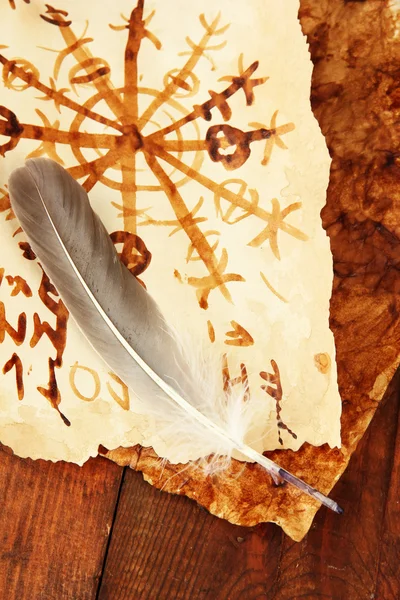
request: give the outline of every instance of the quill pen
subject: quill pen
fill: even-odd
[[[153,415],[156,422],[160,423],[163,440],[177,440],[183,446],[197,443],[203,450],[204,457],[210,454],[230,457],[233,450],[264,467],[275,481],[287,481],[339,514],[343,512],[336,503],[249,446],[244,441],[249,419],[243,398],[230,395],[222,401],[211,376],[207,373],[195,374],[177,337],[165,321],[154,300],[120,261],[113,244],[102,222],[92,209],[85,191],[60,165],[48,159],[29,159],[25,166],[17,169],[10,175],[9,188],[12,207],[34,251],[80,329],[103,360],[134,393],[137,411]],[[207,376],[212,384],[207,384]]]

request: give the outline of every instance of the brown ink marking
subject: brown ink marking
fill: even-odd
[[[77,38],[70,28],[63,25],[61,31],[65,41],[81,67],[85,70],[91,81],[114,113],[116,117],[123,124],[116,127],[125,134],[126,140],[120,146],[121,155],[120,160],[121,171],[123,176],[123,184],[125,188],[122,192],[124,208],[134,209],[136,195],[135,172],[135,157],[132,151],[132,140],[135,145],[139,144],[139,137],[133,126],[129,123],[128,114],[125,109],[125,104],[122,100],[119,92],[112,86],[107,70],[97,71],[97,76],[93,77],[93,61],[99,60],[94,57],[83,43],[79,44]],[[130,215],[124,214],[124,228],[134,233],[136,228],[135,218]],[[97,174],[92,173],[88,182],[84,186],[87,191],[92,188],[98,179]],[[77,133],[76,121],[73,122],[71,133]],[[118,144],[122,140],[114,139]],[[60,18],[57,23],[60,25]],[[112,162],[107,166],[112,166]]]
[[[220,193],[226,190],[228,185],[237,184],[240,186],[236,193],[238,197],[245,200],[244,195],[247,190],[247,183],[240,179],[229,179],[220,183],[214,193],[214,202],[217,214],[222,220],[224,222],[231,225],[236,223],[249,216],[250,216],[249,212],[242,212],[239,216],[232,218],[234,213],[239,209],[235,204],[229,203],[229,207],[224,211],[221,204],[222,197]],[[250,203],[253,208],[259,205],[259,195],[256,189],[249,189]]]
[[[150,217],[146,215],[146,219],[139,224],[142,226],[150,225],[161,226],[171,226],[175,228],[170,232],[169,237],[170,237],[180,231],[185,231],[186,222],[190,219],[190,222],[198,224],[207,221],[207,217],[195,217],[195,216],[203,205],[204,199],[202,196],[199,201],[196,205],[188,214],[187,218],[184,218],[180,221],[176,219],[174,220],[155,220]]]
[[[181,283],[183,283],[183,280],[181,275],[177,269],[174,269],[174,277]]]
[[[224,248],[219,261],[215,255],[219,241],[210,244],[206,237],[220,234],[213,230],[201,231],[197,226],[205,217],[194,217],[195,209],[189,212],[176,188],[190,179],[196,181],[231,204],[226,213],[227,222],[234,222],[251,215],[255,215],[268,223],[275,216],[259,207],[257,190],[249,190],[250,200],[245,199],[243,194],[235,194],[199,173],[203,155],[207,150],[213,160],[220,162],[227,168],[238,168],[248,157],[250,143],[254,141],[276,139],[276,145],[282,147],[281,135],[291,130],[293,123],[276,127],[276,113],[272,116],[270,129],[262,126],[255,131],[245,132],[227,125],[217,125],[210,128],[205,140],[183,140],[180,128],[191,121],[197,129],[196,118],[210,120],[215,107],[225,121],[233,116],[228,99],[242,89],[248,106],[254,102],[254,88],[265,83],[266,77],[252,77],[258,66],[257,60],[244,70],[243,55],[239,59],[239,75],[221,78],[231,83],[221,93],[210,91],[210,99],[188,112],[172,98],[178,90],[183,90],[183,95],[193,95],[198,80],[192,71],[202,56],[210,60],[207,52],[220,49],[225,44],[210,45],[211,37],[223,34],[228,26],[219,27],[219,15],[210,25],[202,14],[199,21],[206,32],[198,44],[187,38],[190,50],[180,54],[190,56],[184,66],[167,72],[162,92],[138,87],[137,61],[142,39],[147,38],[159,49],[162,45],[147,28],[154,11],[147,18],[143,18],[144,0],[139,0],[122,29],[129,30],[124,59],[124,88],[116,89],[111,82],[108,64],[102,59],[93,56],[86,45],[93,39],[86,37],[86,28],[79,39],[72,30],[67,12],[47,5],[47,14],[42,17],[53,26],[57,26],[67,46],[59,52],[54,67],[54,79],[59,76],[61,65],[67,56],[73,55],[78,63],[69,72],[71,85],[90,83],[97,93],[81,106],[64,95],[67,89],[57,90],[54,80],[50,79],[50,87],[41,83],[39,72],[34,65],[23,59],[9,60],[0,54],[5,85],[14,89],[32,87],[42,92],[46,100],[53,100],[58,110],[62,104],[77,113],[68,131],[60,131],[58,120],[52,125],[43,113],[39,113],[44,126],[19,123],[16,115],[4,107],[0,107],[0,134],[9,136],[9,142],[0,148],[2,154],[15,147],[21,138],[38,140],[42,144],[31,155],[47,154],[60,161],[56,151],[56,143],[69,145],[80,165],[68,169],[75,178],[88,176],[82,185],[87,192],[99,181],[121,192],[122,200],[121,208],[125,231],[135,234],[137,219],[145,211],[136,207],[136,194],[138,189],[147,191],[162,189],[170,201],[178,218],[174,221],[157,222],[146,215],[145,224],[175,225],[174,232],[184,230],[190,241],[186,260],[202,260],[210,274],[206,277],[188,279],[189,283],[195,287],[200,306],[207,309],[210,290],[219,288],[229,302],[230,295],[225,285],[226,281],[244,281],[239,274],[223,274],[229,258]],[[164,160],[185,177],[179,182],[173,183],[157,162],[153,163],[158,173],[159,186],[138,186],[136,180],[136,154],[139,150],[143,152],[148,163],[148,157],[156,156]],[[167,103],[183,113],[183,117],[176,120],[171,116],[171,124],[146,137],[139,132],[158,109]],[[78,130],[86,117],[118,130],[118,135],[88,133]],[[142,115],[138,114],[138,93],[151,94],[154,98]],[[82,152],[82,148],[105,149],[106,154],[88,163]],[[96,113],[94,107],[101,101],[105,101],[116,119],[107,119]],[[122,185],[105,177],[105,170],[118,167],[122,175]],[[184,151],[197,152],[191,167],[180,161]],[[303,233],[281,221],[279,228],[302,239]],[[242,210],[243,214],[231,221],[234,209]],[[178,140],[165,140],[165,136],[174,131]]]
[[[273,115],[268,129],[271,135],[267,136],[267,140],[265,146],[264,155],[261,164],[264,166],[268,164],[271,158],[273,148],[276,144],[281,150],[286,150],[287,148],[286,144],[282,140],[280,135],[288,133],[295,129],[294,123],[288,123],[284,125],[277,127],[276,124],[276,119],[279,111],[277,110]],[[248,125],[256,128],[266,128],[266,126],[261,123],[253,122]]]
[[[182,97],[186,98],[191,97],[196,95],[199,90],[200,86],[200,81],[196,75],[192,71],[187,78],[192,82],[190,84],[181,77],[179,69],[173,69],[165,74],[163,82],[166,89],[171,82],[178,88],[183,90],[187,93],[178,93],[177,91],[173,94],[175,97],[182,98]]]
[[[76,146],[73,150],[75,155],[80,155],[84,164],[66,169],[71,175],[77,178],[87,174],[89,175],[85,181],[82,184],[83,189],[88,193],[98,181],[102,181],[104,172],[118,162],[118,155],[116,150],[109,150],[105,155],[100,158],[90,162],[86,162],[80,150]]]
[[[87,25],[82,36],[76,42],[62,50],[58,52],[57,58],[55,62],[53,71],[54,79],[57,80],[58,78],[63,61],[78,48],[83,45],[94,41],[93,38],[88,37],[88,38],[83,37],[85,34],[87,29]]]
[[[290,225],[284,223],[284,219],[292,212],[301,208],[302,204],[301,202],[297,202],[290,205],[281,211],[279,201],[275,198],[271,199],[272,209],[272,214],[267,226],[253,240],[248,243],[248,246],[255,247],[259,247],[264,241],[268,240],[271,249],[275,257],[280,261],[280,253],[278,245],[278,233],[279,229],[284,230],[297,239],[304,241],[308,240],[308,236],[299,230]],[[282,227],[286,224],[286,228]]]
[[[110,234],[110,238],[115,245],[121,244],[123,245],[122,250],[119,254],[120,259],[123,263],[130,271],[136,277],[144,272],[150,264],[152,256],[151,252],[147,248],[143,240],[138,236],[129,232],[123,231],[117,231]]]
[[[240,363],[240,368],[241,372],[239,377],[233,378],[231,376],[228,363],[228,359],[225,353],[222,358],[222,367],[223,389],[225,394],[229,393],[232,388],[237,385],[241,385],[244,389],[244,393],[243,397],[244,403],[250,399],[250,389],[247,369],[244,363]]]
[[[243,53],[239,55],[238,64],[239,76],[225,76],[220,78],[219,81],[231,81],[232,83],[242,87],[246,100],[246,104],[249,106],[254,103],[254,94],[253,90],[256,86],[264,84],[269,78],[268,77],[264,77],[256,79],[248,79],[246,76],[247,71],[244,68],[243,57]],[[244,84],[243,79],[245,79]]]
[[[281,402],[283,397],[283,393],[279,369],[277,363],[273,360],[271,360],[271,365],[273,369],[273,373],[261,372],[260,373],[261,378],[273,385],[262,385],[261,388],[264,391],[274,399],[276,403],[276,418],[277,422],[279,443],[283,446],[283,441],[281,435],[281,430],[285,430],[295,439],[297,439],[297,435],[284,423],[281,417],[281,409],[282,411]]]
[[[190,262],[201,261],[202,257],[197,253],[197,249],[192,241],[189,245],[186,257],[186,262],[188,263]],[[203,232],[204,238],[211,236],[220,236],[220,232],[216,230],[208,230]],[[215,252],[219,244],[218,238],[211,246],[211,251]],[[196,251],[196,255],[194,255]]]
[[[3,374],[7,374],[14,366],[15,368],[16,380],[16,384],[18,396],[19,401],[23,400],[24,396],[23,370],[23,366],[21,360],[17,354],[13,353],[12,357],[6,362],[2,370]]]
[[[85,117],[118,130],[122,130],[122,126],[114,121],[85,108],[73,100],[64,95],[63,90],[56,90],[55,86],[50,87],[42,83],[36,75],[31,71],[19,66],[15,60],[8,60],[4,55],[0,54],[0,62],[4,65],[3,72],[3,81],[6,87],[17,89],[12,83],[15,78],[19,78],[27,84],[26,87],[33,87],[44,94],[45,98],[54,100],[56,106],[62,105]],[[13,79],[9,82],[9,74],[13,74]],[[28,60],[23,63],[26,64]]]
[[[1,286],[4,276],[5,270],[4,268],[0,268],[0,286]]]
[[[44,334],[47,336],[56,351],[56,359],[49,357],[48,363],[49,369],[49,380],[47,388],[41,387],[37,388],[40,393],[50,402],[51,406],[57,410],[64,423],[69,426],[70,422],[60,410],[59,405],[61,401],[61,396],[57,384],[55,369],[61,367],[63,363],[62,359],[66,344],[67,338],[67,325],[69,313],[61,299],[57,301],[50,296],[58,296],[57,290],[51,283],[47,275],[43,272],[42,278],[38,292],[40,300],[56,318],[55,328],[52,328],[48,322],[42,322],[37,312],[33,314],[34,330],[30,343],[30,347],[34,349]]]
[[[69,82],[74,92],[76,92],[75,85],[93,82],[100,77],[103,77],[109,74],[111,70],[108,63],[104,59],[92,57],[81,63],[79,63],[70,69],[69,74]],[[86,75],[77,75],[82,70],[86,71]]]
[[[217,264],[218,276],[217,278],[212,271],[209,276],[201,277],[188,277],[188,283],[197,289],[196,294],[199,304],[202,309],[208,309],[208,298],[211,291],[220,288],[220,282],[221,278],[224,283],[233,282],[244,282],[245,280],[241,275],[232,273],[225,274],[224,272],[228,263],[228,255],[226,249],[223,247],[220,260]],[[228,291],[229,297],[224,296],[229,302],[233,302]]]
[[[72,21],[67,21],[63,19],[52,18],[48,17],[45,15],[40,15],[41,18],[45,21],[51,24],[56,25],[59,27],[68,27],[71,25]],[[47,11],[50,12],[52,11]],[[57,13],[52,13],[55,14]]]
[[[211,343],[214,343],[215,341],[215,330],[210,320],[208,320],[207,323],[209,339],[210,339]]]
[[[10,220],[10,213],[12,213],[11,205],[9,196],[8,192],[4,189],[0,189],[0,213],[8,210],[9,214],[7,215],[6,220]]]
[[[114,400],[125,410],[130,410],[130,401],[129,390],[125,383],[113,372],[109,372],[109,374],[113,380],[121,386],[122,393],[122,397],[118,395],[112,387],[109,382],[106,383],[108,391]]]
[[[102,93],[102,96],[117,118],[123,120],[124,114],[124,108],[121,98],[119,94],[112,84],[109,78],[100,78],[92,82],[97,90]],[[72,47],[78,40],[75,34],[70,27],[71,22],[65,20],[63,16],[59,15],[52,23],[52,20],[47,18],[44,20],[47,20],[60,28],[60,32],[63,37],[67,47]],[[89,49],[84,45],[80,45],[74,47],[73,54],[78,63],[81,64],[93,57]]]
[[[14,11],[16,7],[15,0],[9,0],[10,7],[11,7]],[[30,3],[30,0],[24,0],[25,3],[28,4]]]
[[[270,291],[280,300],[285,303],[288,303],[288,300],[283,297],[282,295],[277,292],[269,282],[265,276],[261,271],[260,274],[261,278]]]
[[[57,153],[56,148],[56,139],[52,140],[44,140],[37,149],[28,154],[26,158],[36,158],[44,155],[49,157],[63,166],[64,162]],[[56,120],[52,125],[43,112],[38,109],[34,110],[39,116],[42,120],[45,129],[51,129],[55,131],[59,131],[60,121]]]
[[[56,109],[60,114],[61,112],[61,106],[60,99],[59,95],[62,95],[66,92],[70,92],[69,88],[61,88],[57,90],[56,85],[54,79],[50,77],[49,79],[51,91],[54,92],[54,96],[52,97],[45,95],[43,97],[39,97],[38,99],[44,101],[54,101],[54,105]]]
[[[277,245],[277,232],[279,228],[286,233],[300,240],[304,241],[308,240],[308,236],[296,228],[289,224],[284,222],[284,218],[291,212],[300,208],[301,203],[295,203],[280,212],[279,203],[276,199],[273,199],[273,212],[271,213],[259,206],[253,199],[249,201],[242,196],[238,195],[226,188],[222,188],[206,176],[194,170],[168,153],[164,151],[162,147],[156,144],[152,144],[154,154],[160,158],[184,173],[205,187],[216,193],[222,198],[231,202],[234,206],[242,209],[246,212],[246,216],[255,215],[268,223],[267,227],[253,240],[247,245],[257,246],[270,237],[271,241],[270,243],[274,250],[279,256],[279,251]]]
[[[193,111],[172,124],[152,134],[146,138],[149,142],[153,140],[157,142],[168,134],[179,129],[188,123],[200,117],[207,121],[211,120],[212,116],[211,112],[213,108],[219,109],[222,114],[226,113],[226,100],[249,83],[257,80],[251,80],[251,76],[258,67],[258,61],[255,61],[243,74],[243,76],[234,81],[223,91],[219,93],[213,92],[211,99],[200,105],[194,105]]]
[[[118,137],[110,134],[96,134],[80,132],[63,131],[58,128],[59,123],[58,121],[51,127],[46,117],[46,125],[44,126],[25,124],[21,124],[13,113],[4,107],[0,107],[0,115],[6,116],[7,120],[0,120],[0,135],[9,136],[11,141],[0,146],[0,154],[4,156],[6,152],[16,147],[21,138],[41,141],[43,143],[47,142],[51,144],[59,143],[69,145],[72,147],[77,146],[89,148],[115,148],[118,143]]]
[[[69,382],[72,390],[77,397],[82,400],[86,402],[91,402],[97,399],[100,393],[101,386],[99,377],[98,373],[94,370],[88,367],[79,364],[76,362],[72,366],[70,370],[69,377]],[[76,374],[79,369],[90,374],[93,380],[94,386],[94,393],[90,396],[84,396],[78,389],[75,382]]]
[[[219,14],[210,25],[208,24],[203,13],[199,18],[202,25],[205,30],[205,33],[198,44],[192,45],[192,51],[188,53],[189,57],[185,64],[167,83],[162,91],[158,93],[156,97],[142,115],[140,119],[140,128],[142,129],[152,117],[156,111],[172,97],[175,93],[192,75],[193,70],[202,56],[203,56],[206,50],[216,49],[208,47],[208,43],[212,37],[222,35],[228,29],[229,24],[218,28],[220,16]]]
[[[223,342],[227,345],[245,347],[252,346],[254,343],[254,339],[247,330],[235,321],[231,320],[231,324],[233,328],[233,331],[228,331],[225,335],[233,339],[226,340]]]
[[[19,346],[24,342],[26,334],[26,323],[27,325],[26,314],[23,312],[18,316],[17,329],[14,329],[10,323],[6,319],[6,312],[4,303],[0,301],[0,343],[3,343],[5,338],[6,333],[8,334],[16,345]]]
[[[146,28],[146,24],[150,21],[154,13],[150,15],[146,22],[143,17],[144,0],[138,0],[137,6],[133,9],[127,26],[128,32],[128,39],[125,49],[124,72],[124,92],[123,99],[124,113],[129,124],[127,131],[129,138],[129,143],[134,152],[128,150],[123,156],[121,166],[122,184],[128,189],[122,192],[123,204],[124,229],[132,233],[136,233],[136,196],[137,192],[136,171],[136,151],[142,144],[138,122],[138,76],[137,61],[142,39],[147,38],[160,50],[161,45],[158,39]]]
[[[31,261],[36,259],[36,256],[28,242],[19,242],[19,247],[22,251],[23,253],[23,257]]]
[[[176,187],[166,174],[154,156],[149,154],[145,153],[146,160],[150,168],[163,187],[166,194],[170,201],[178,220],[182,223],[182,219],[186,219],[185,226],[185,230],[189,238],[195,247],[209,271],[210,275],[205,278],[188,278],[189,284],[198,288],[196,293],[201,308],[207,308],[208,304],[207,299],[211,289],[219,289],[227,301],[232,302],[230,294],[226,287],[226,283],[230,281],[244,281],[240,275],[223,273],[227,264],[228,258],[225,249],[222,253],[221,260],[217,262],[213,250],[193,219]]]
[[[9,285],[12,286],[14,285],[14,288],[11,293],[11,296],[17,296],[20,292],[27,297],[32,297],[32,292],[27,282],[22,277],[18,276],[13,277],[9,275],[5,277]],[[2,277],[0,273],[0,286]]]
[[[319,353],[314,356],[314,362],[316,367],[322,374],[326,374],[329,373],[331,366],[331,361],[330,357],[328,353]]]
[[[15,114],[4,106],[0,106],[0,117],[5,118],[0,120],[0,134],[10,138],[9,141],[4,144],[0,145],[0,155],[4,157],[7,152],[14,149],[17,145],[20,139],[23,129],[20,124]]]
[[[59,14],[64,16],[68,16],[68,12],[64,10],[55,8],[49,4],[45,4],[48,13],[50,13]]]

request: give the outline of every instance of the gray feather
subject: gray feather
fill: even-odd
[[[259,463],[276,478],[283,478],[337,512],[342,512],[336,503],[321,494],[236,438],[217,411],[213,410],[213,398],[206,398],[198,391],[202,387],[192,374],[180,347],[153,299],[119,260],[113,244],[101,221],[91,208],[86,192],[60,165],[48,159],[31,159],[22,167],[13,172],[9,180],[9,187],[12,207],[36,254],[76,322],[93,347],[108,365],[128,386],[143,405],[169,423],[179,437],[185,431],[188,442],[192,436],[215,437],[217,448],[229,454],[235,448],[249,459]]]

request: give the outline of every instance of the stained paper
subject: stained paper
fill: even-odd
[[[96,355],[80,333],[33,254],[11,210],[7,190],[8,174],[28,157],[47,156],[61,163],[87,189],[93,208],[100,214],[125,264],[156,299],[168,320],[212,356],[223,386],[243,386],[257,416],[249,443],[260,450],[299,449],[302,444],[340,446],[340,400],[337,384],[334,340],[328,322],[333,273],[329,241],[321,225],[320,212],[325,203],[330,161],[325,142],[310,107],[311,60],[297,17],[298,1],[205,1],[201,3],[148,1],[130,4],[117,0],[101,10],[98,2],[61,1],[55,7],[41,3],[12,2],[1,7],[0,50],[3,77],[0,86],[0,237],[0,441],[22,456],[81,463],[97,453],[100,445],[108,449],[145,443],[173,461],[185,458],[164,447],[148,417],[136,415],[133,395]]]

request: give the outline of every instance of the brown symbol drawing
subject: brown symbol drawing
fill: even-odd
[[[67,325],[69,314],[65,306],[61,300],[55,301],[51,296],[58,296],[57,291],[50,281],[44,271],[38,292],[39,297],[48,310],[56,317],[56,323],[54,328],[46,321],[41,321],[40,316],[35,312],[33,316],[34,328],[34,332],[30,341],[30,347],[33,348],[39,343],[44,333],[47,336],[56,351],[56,358],[48,357],[49,376],[48,387],[39,386],[37,389],[50,403],[52,407],[58,411],[64,423],[69,426],[71,423],[59,409],[59,405],[61,401],[61,396],[58,389],[55,369],[61,368],[63,363],[63,354],[65,349],[67,338]]]
[[[281,417],[281,409],[282,411],[281,402],[283,397],[283,393],[279,369],[275,360],[271,360],[271,365],[273,369],[273,373],[263,372],[265,371],[260,372],[261,378],[273,385],[263,385],[260,387],[276,401],[276,418],[277,422],[279,443],[283,446],[283,441],[281,435],[281,430],[285,430],[295,439],[297,439],[297,435],[284,423]]]
[[[203,14],[199,17],[204,33],[197,44],[187,37],[189,49],[179,54],[188,57],[183,67],[173,69],[164,76],[164,88],[159,91],[139,86],[137,61],[142,42],[147,39],[159,50],[162,44],[147,28],[154,13],[144,18],[144,0],[139,1],[124,25],[109,25],[113,30],[128,32],[124,60],[124,86],[118,90],[112,83],[110,67],[104,59],[93,56],[88,47],[93,38],[86,37],[86,31],[78,38],[74,32],[66,11],[47,5],[47,13],[41,19],[58,28],[67,47],[58,52],[49,86],[43,83],[37,68],[24,58],[10,59],[1,54],[3,85],[18,92],[32,87],[44,94],[42,100],[52,100],[59,111],[62,106],[75,112],[69,131],[61,131],[59,121],[51,122],[41,110],[36,111],[42,122],[41,126],[22,123],[8,107],[0,107],[0,134],[9,139],[0,148],[2,155],[16,147],[21,139],[37,139],[41,144],[30,156],[48,155],[61,162],[57,152],[57,144],[69,145],[79,165],[68,168],[76,179],[84,178],[83,185],[88,192],[98,181],[121,193],[121,214],[125,231],[135,234],[138,225],[154,225],[155,220],[136,205],[138,192],[163,191],[176,214],[176,224],[166,222],[161,225],[180,227],[189,238],[189,257],[194,253],[204,264],[209,274],[202,278],[202,291],[197,293],[200,305],[206,309],[208,294],[218,288],[227,300],[232,301],[226,283],[244,280],[239,274],[225,275],[223,265],[229,261],[216,256],[217,244],[208,242],[210,231],[202,231],[198,225],[205,217],[195,218],[178,189],[191,179],[245,213],[242,218],[253,214],[265,223],[268,230],[279,229],[304,240],[304,235],[282,222],[285,215],[266,211],[250,200],[223,187],[199,172],[205,154],[229,169],[238,169],[250,157],[250,144],[257,141],[266,141],[268,160],[274,144],[284,149],[281,136],[294,129],[294,124],[276,125],[277,111],[273,116],[269,127],[257,123],[254,131],[245,132],[226,124],[215,124],[210,127],[204,140],[200,139],[196,119],[211,120],[216,110],[225,122],[233,118],[228,99],[242,89],[248,107],[255,102],[255,87],[265,84],[267,77],[252,77],[259,66],[256,61],[245,69],[243,55],[239,56],[239,74],[219,78],[230,83],[222,92],[209,91],[210,98],[189,111],[175,99],[196,94],[200,82],[193,71],[200,59],[205,58],[213,64],[210,53],[222,50],[226,43],[211,44],[211,39],[223,35],[230,24],[220,26],[220,15],[209,24]],[[67,95],[69,89],[57,89],[57,81],[66,57],[72,55],[77,63],[69,70],[69,83],[74,92],[79,85],[92,85],[95,94],[81,106]],[[142,184],[138,180],[136,157],[139,152],[143,154],[150,170],[158,178],[159,185]],[[82,130],[89,119],[106,126],[106,133],[89,133]],[[112,119],[96,112],[97,105],[104,100],[113,114]],[[183,139],[182,126],[192,124],[196,139],[190,140]],[[154,119],[159,110],[171,120],[170,125],[160,126]],[[151,100],[143,113],[139,114],[139,95]],[[122,182],[112,179],[107,173],[113,169],[120,169]],[[183,161],[183,154],[195,153],[191,163]],[[173,167],[172,173],[166,173],[159,160]],[[188,283],[199,290],[199,280],[188,278]],[[89,160],[85,154],[88,149],[98,154]],[[142,132],[147,126],[156,130],[146,135]],[[168,134],[175,134],[176,140],[167,138]]]
[[[222,367],[223,389],[225,393],[228,393],[234,386],[238,385],[242,386],[243,390],[243,400],[248,401],[250,397],[250,389],[247,369],[244,363],[240,363],[240,369],[241,371],[240,376],[233,378],[231,376],[229,367],[228,362],[228,358],[226,354],[223,354]]]
[[[14,329],[12,325],[6,320],[6,309],[4,303],[0,301],[0,343],[4,342],[6,332],[10,336],[13,341],[17,346],[21,345],[24,341],[26,336],[26,328],[27,322],[25,313],[21,313],[18,318],[17,329]]]
[[[210,320],[208,320],[207,323],[208,333],[211,343],[214,343],[215,341],[215,330]]]
[[[20,292],[27,297],[32,297],[32,292],[28,284],[22,277],[18,276],[13,277],[7,274],[6,279],[9,285],[14,287],[11,293],[11,296],[17,296]],[[0,285],[1,283],[1,275],[0,277]]]
[[[234,330],[226,332],[226,336],[233,339],[225,340],[226,345],[246,347],[254,344],[254,340],[247,330],[235,321],[231,320],[231,324]]]
[[[3,374],[7,374],[14,366],[15,368],[16,380],[16,384],[18,396],[18,399],[21,400],[24,398],[23,370],[22,361],[16,353],[13,353],[12,357],[7,361],[2,370]]]
[[[125,383],[115,374],[113,372],[109,372],[109,375],[112,379],[115,382],[121,387],[122,397],[116,393],[116,392],[109,382],[107,382],[107,389],[113,399],[125,410],[129,410],[130,406],[129,390]]]
[[[10,3],[11,8],[15,10],[16,7],[15,0],[9,0],[9,5]],[[27,4],[31,3],[30,2],[30,0],[22,0]]]
[[[285,303],[288,303],[288,300],[284,298],[281,294],[277,292],[267,279],[265,275],[261,272],[260,273],[261,278],[270,291],[280,300]]]

